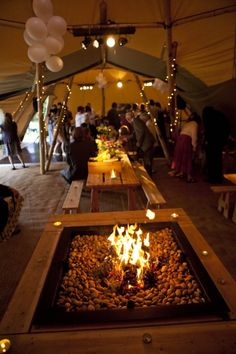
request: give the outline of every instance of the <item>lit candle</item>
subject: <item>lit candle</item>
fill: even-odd
[[[112,169],[111,174],[111,178],[113,178],[111,179],[116,178],[116,173],[114,169]]]
[[[55,225],[56,227],[61,225],[63,223],[59,221],[57,221],[53,223],[54,227]]]
[[[11,345],[11,343],[9,339],[4,339],[0,340],[0,353],[6,353],[9,349]]]
[[[174,220],[177,220],[179,216],[178,214],[174,212],[174,213],[171,214],[171,218]]]
[[[155,212],[151,211],[153,210],[147,209],[146,213],[146,217],[150,220],[153,220],[155,217]]]

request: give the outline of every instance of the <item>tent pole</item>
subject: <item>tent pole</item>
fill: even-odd
[[[59,130],[63,121],[64,113],[64,109],[67,104],[68,100],[69,97],[71,92],[71,88],[73,83],[74,76],[72,76],[69,81],[69,82],[66,87],[67,87],[67,90],[64,96],[62,108],[59,116],[58,119],[56,130],[54,135],[52,144],[50,147],[49,154],[48,158],[46,162],[46,172],[47,170],[48,172],[51,161],[57,138],[58,136]]]
[[[163,138],[160,130],[158,126],[155,121],[155,118],[150,110],[148,109],[150,115],[155,127],[157,135],[159,140],[165,156],[168,162],[170,163],[170,159],[169,155],[165,142]],[[138,75],[134,74],[135,78],[137,84],[139,88],[141,93],[141,97],[143,98],[143,101],[148,108],[149,106],[149,101],[144,90]]]
[[[174,93],[175,83],[175,79],[173,67],[174,64],[173,59],[173,49],[172,40],[172,36],[171,9],[171,0],[163,0],[165,19],[166,40],[167,54],[167,68],[168,82],[169,100],[169,104],[168,102],[171,122],[173,124],[175,117],[175,97]]]
[[[38,109],[39,129],[39,138],[40,158],[40,172],[41,174],[45,174],[45,167],[44,169],[45,163],[45,140],[44,136],[45,136],[44,128],[43,109],[42,90],[43,86],[42,65],[41,63],[37,63],[36,66],[36,79],[37,95]]]

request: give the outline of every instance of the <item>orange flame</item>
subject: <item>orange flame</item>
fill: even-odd
[[[149,267],[149,261],[150,255],[148,251],[149,247],[149,233],[143,236],[143,231],[135,224],[133,225],[128,225],[126,228],[122,226],[115,225],[111,234],[108,239],[111,243],[115,250],[118,257],[118,262],[116,262],[116,266],[117,270],[121,271],[124,265],[130,264],[136,266],[137,270],[137,281],[139,285],[143,285],[143,277],[144,269]]]

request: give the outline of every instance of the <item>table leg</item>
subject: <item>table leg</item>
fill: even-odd
[[[128,188],[128,210],[136,210],[136,189],[132,188]]]
[[[92,188],[91,193],[91,212],[98,212],[99,210],[99,192],[97,188]]]

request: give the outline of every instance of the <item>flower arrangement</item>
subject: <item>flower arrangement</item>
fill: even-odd
[[[115,140],[117,136],[117,133],[113,127],[109,127],[105,126],[107,127],[98,127],[98,137],[100,137],[96,139],[96,143],[98,148],[98,154],[96,158],[97,162],[98,161],[108,160],[112,158],[116,158],[118,159],[120,158],[121,150],[121,146],[119,141]]]

